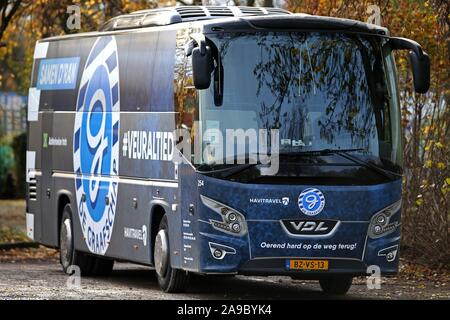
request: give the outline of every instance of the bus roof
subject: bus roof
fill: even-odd
[[[195,26],[205,33],[226,32],[249,32],[273,30],[278,31],[300,30],[317,31],[340,31],[365,33],[381,35],[388,35],[388,30],[384,27],[355,20],[323,16],[317,16],[306,14],[295,14],[279,8],[246,7],[234,6],[180,6],[166,8],[143,10],[115,17],[103,24],[97,32],[89,32],[48,38],[43,41],[52,41],[80,37],[99,36],[105,33],[117,33],[156,27],[161,27],[195,22]]]

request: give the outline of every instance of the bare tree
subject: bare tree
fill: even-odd
[[[110,17],[114,17],[120,15],[124,13],[122,9],[123,5],[122,1],[120,0],[108,0],[110,1],[105,1],[103,2],[105,7],[105,16],[109,18]]]
[[[193,1],[185,0],[177,0],[175,1],[182,5],[202,5],[202,0],[191,0]]]

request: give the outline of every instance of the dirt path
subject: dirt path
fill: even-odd
[[[6,262],[0,263],[0,299],[326,299],[335,297],[326,296],[321,292],[317,282],[295,281],[287,277],[214,277],[214,287],[211,286],[211,278],[196,276],[191,283],[188,292],[183,294],[166,294],[160,291],[153,271],[148,268],[130,264],[116,263],[112,276],[104,278],[81,278],[80,287],[67,287],[68,277],[63,273],[55,257],[45,261],[38,261]],[[395,278],[383,279],[380,290],[367,290],[365,278],[357,278],[345,299],[450,299],[450,293],[448,283],[425,281],[407,280]]]
[[[192,281],[187,293],[175,295],[162,293],[159,288],[153,271],[147,268],[129,264],[117,263],[111,276],[107,278],[82,278],[80,288],[66,286],[68,278],[61,270],[58,261],[58,251],[41,247],[24,249],[0,250],[0,299],[194,299],[319,299],[336,298],[323,295],[317,282],[295,281],[288,277],[214,277],[214,286],[211,286],[211,278],[197,276]],[[357,278],[345,299],[450,299],[450,281],[448,273],[436,273],[432,270],[419,268],[402,262],[401,276],[397,278],[383,278],[380,290],[368,290],[365,278]],[[21,200],[0,201],[0,242],[30,241],[23,235],[25,224],[25,202]]]

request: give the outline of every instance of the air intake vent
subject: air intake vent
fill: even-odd
[[[258,7],[239,7],[240,10],[242,14],[247,15],[263,15],[265,14],[263,10]]]
[[[29,180],[28,188],[29,200],[36,200],[37,198],[37,185],[36,178],[31,178],[30,176],[30,182]]]
[[[209,12],[211,16],[221,16],[225,17],[229,16],[233,17],[234,15],[232,11],[227,7],[222,7],[218,6],[216,7],[210,6],[206,8]]]
[[[116,30],[121,29],[136,28],[141,26],[141,22],[145,15],[141,14],[143,15],[126,16],[122,17],[119,19],[118,18],[116,22],[114,25],[114,29]]]
[[[266,9],[268,13],[269,14],[274,15],[278,14],[279,16],[279,14],[284,15],[289,14],[291,13],[283,9],[277,8],[266,8]]]
[[[195,6],[184,6],[180,7],[177,7],[176,10],[180,15],[182,19],[190,18],[207,17],[207,15],[203,9],[201,8],[203,7]]]
[[[143,10],[145,11],[140,11],[133,14],[119,16],[110,20],[100,28],[100,31],[105,31],[120,30],[137,28],[168,25],[182,22],[181,17],[175,12],[171,10],[157,10],[159,11],[151,10]]]
[[[106,31],[121,30],[157,26],[163,26],[183,22],[226,17],[255,16],[270,15],[287,15],[292,14],[285,10],[277,8],[242,7],[212,6],[180,6],[171,8],[142,10],[126,15],[122,15],[114,18],[105,23],[100,29],[100,31]]]

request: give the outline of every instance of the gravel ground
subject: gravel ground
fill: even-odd
[[[7,228],[16,228],[24,232],[26,231],[25,212],[25,206],[26,208],[25,200],[0,200],[0,227]]]
[[[203,300],[208,299],[328,299],[337,297],[327,296],[322,293],[316,281],[295,281],[287,277],[207,277],[197,276],[192,279],[188,291],[182,294],[167,294],[160,291],[155,276],[154,271],[148,268],[131,264],[117,263],[111,276],[102,278],[95,278],[87,277],[81,278],[79,287],[67,286],[68,276],[64,275],[55,257],[47,260],[27,260],[19,262],[6,262],[0,263],[0,299],[199,299]],[[345,299],[450,299],[450,291],[447,283],[424,280],[419,281],[394,278],[383,278],[380,290],[367,290],[365,278],[357,278]]]
[[[63,273],[58,261],[58,251],[42,247],[38,248],[0,250],[0,299],[196,299],[320,299],[337,298],[324,295],[316,281],[295,281],[288,277],[205,277],[197,276],[193,278],[187,292],[183,294],[166,294],[160,291],[153,271],[149,268],[131,264],[117,263],[111,276],[104,278],[82,278],[80,287],[67,286],[68,276]],[[381,290],[367,290],[366,278],[357,278],[345,299],[450,299],[450,277],[447,271],[437,271],[402,261],[400,277],[382,279]],[[0,203],[0,240],[11,242],[22,240],[25,229],[25,202],[22,200],[2,201]]]

